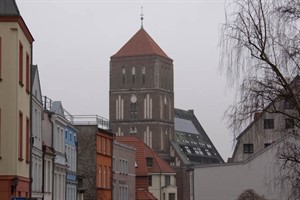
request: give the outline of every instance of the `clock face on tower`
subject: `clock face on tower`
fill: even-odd
[[[136,103],[137,102],[137,98],[135,94],[132,94],[131,97],[131,103]]]

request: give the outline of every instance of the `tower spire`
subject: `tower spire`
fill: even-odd
[[[141,21],[141,28],[143,28],[143,21],[144,17],[143,10],[143,6],[141,6],[141,14],[140,15],[141,19],[140,17]]]

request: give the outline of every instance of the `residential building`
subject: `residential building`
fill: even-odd
[[[110,132],[107,120],[98,116],[74,116],[73,124],[78,131],[77,133],[78,149],[78,167],[77,171],[79,176],[84,176],[84,179],[82,179],[82,188],[86,188],[84,195],[84,200],[112,200],[112,179],[113,175],[112,171],[113,149],[113,143],[114,135]]]
[[[69,124],[67,124],[65,131],[65,150],[67,159],[67,163],[68,167],[66,181],[66,200],[76,200],[77,198],[77,163],[76,165],[77,159],[77,149],[76,145],[77,139],[77,130],[73,125]]]
[[[136,151],[134,147],[115,141],[114,140],[113,147],[113,200],[127,200],[136,199],[135,196],[135,172],[136,156],[135,158]]]
[[[46,109],[43,111],[42,124],[42,138],[43,160],[43,169],[42,167],[43,173],[42,171],[43,177],[43,184],[44,200],[53,200],[54,198],[54,169],[55,151],[53,147],[54,139],[53,141],[54,133],[54,128],[52,118],[53,113]],[[47,98],[45,98],[44,102],[47,102]]]
[[[173,61],[159,46],[146,31],[142,26],[137,32],[118,52],[111,56],[110,65],[110,82],[109,105],[110,121],[112,128],[112,132],[119,136],[126,135],[135,135],[142,139],[146,144],[160,154],[164,159],[169,160],[170,142],[174,134],[174,101],[173,78]]]
[[[170,167],[167,162],[162,159],[157,153],[136,136],[119,136],[115,138],[119,142],[132,146],[136,147],[136,199],[142,199],[141,195],[142,191],[150,196],[150,200],[152,195],[157,199],[162,200],[166,199],[171,200],[177,200],[176,171]]]
[[[20,13],[16,4],[15,0],[0,0],[0,200],[7,200],[15,197],[30,198],[30,146],[29,142],[30,134],[30,116],[31,74],[30,70],[32,58],[32,44],[34,40]]]
[[[242,161],[223,164],[218,164],[194,167],[194,170],[190,170],[190,175],[193,181],[194,200],[212,200],[219,199],[226,200],[239,199],[237,197],[245,191],[250,189],[255,191],[258,195],[263,196],[267,199],[278,200],[288,199],[290,192],[289,194],[290,185],[282,182],[282,178],[287,171],[282,168],[284,161],[278,159],[278,150],[284,148],[286,144],[296,143],[299,149],[300,140],[299,135],[287,134],[259,152],[254,154],[247,159]]]
[[[171,149],[170,153],[171,159],[170,165],[176,170],[176,178],[181,181],[177,182],[178,192],[178,199],[186,200],[193,199],[193,188],[191,184],[190,170],[195,166],[211,164],[216,163],[224,163],[222,158],[197,119],[195,115],[193,110],[174,109],[175,134],[174,138],[171,142]]]
[[[43,106],[41,88],[38,69],[37,65],[32,65],[32,74],[31,78],[32,84],[32,108],[31,106],[32,112],[32,124],[31,128],[32,136],[31,143],[32,141],[31,162],[31,170],[32,184],[31,188],[32,192],[32,198],[39,199],[43,199],[44,195],[42,186],[43,186],[43,160],[42,137],[42,124]]]
[[[284,163],[284,159],[279,159],[287,149],[289,153],[294,154],[292,147],[297,150],[300,144],[299,135],[299,129],[294,121],[293,116],[299,117],[299,113],[291,101],[287,97],[282,91],[283,96],[277,96],[270,104],[266,106],[263,112],[255,113],[253,120],[237,138],[236,146],[232,157],[227,164],[195,167],[194,171],[190,169],[190,174],[194,179],[193,183],[195,188],[195,199],[217,199],[221,197],[224,199],[236,199],[242,193],[247,190],[251,189],[260,195],[264,195],[266,199],[275,199],[273,200],[287,199],[291,193],[289,191],[291,185],[287,184],[284,180],[292,174],[285,173],[294,173],[293,169],[288,167],[288,162]],[[300,77],[296,76],[290,84],[291,88],[295,94],[299,93]],[[203,180],[200,184],[199,180]]]

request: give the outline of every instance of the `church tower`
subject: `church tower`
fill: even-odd
[[[110,91],[109,98],[110,120],[113,132],[118,136],[127,135],[136,135],[144,141],[149,146],[159,153],[164,159],[169,159],[170,141],[173,137],[174,131],[174,101],[173,78],[173,61],[158,45],[145,30],[142,25],[140,30],[115,54],[111,56],[110,65]]]

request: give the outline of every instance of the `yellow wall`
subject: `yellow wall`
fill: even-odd
[[[0,22],[0,36],[2,39],[2,81],[0,81],[0,97],[1,119],[1,131],[0,154],[1,157],[0,162],[0,175],[17,175],[25,177],[29,177],[29,166],[26,162],[26,117],[30,118],[30,96],[26,91],[26,51],[31,59],[31,50],[30,43],[26,38],[22,30],[17,22]],[[19,144],[18,146],[19,126],[19,109],[23,114],[23,161],[18,161]],[[22,88],[19,84],[19,41],[21,41],[23,48],[23,81],[24,85]]]

